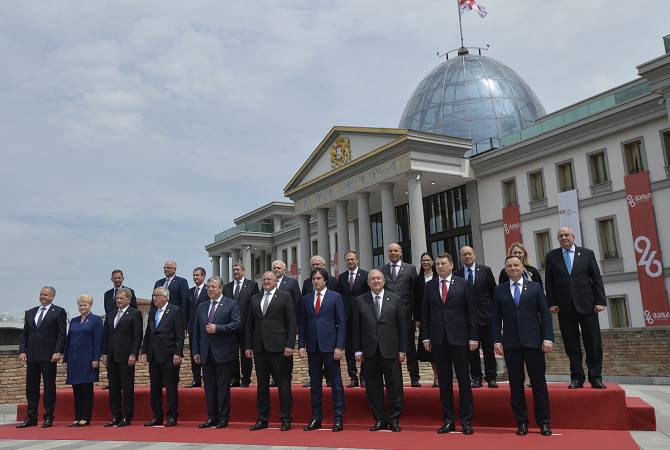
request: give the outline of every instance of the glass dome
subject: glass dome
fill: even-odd
[[[440,64],[427,75],[418,85],[406,105],[398,127],[458,137],[472,139],[473,144],[472,151],[465,153],[469,156],[493,148],[500,148],[502,137],[532,125],[538,118],[546,114],[538,98],[527,84],[512,69],[490,57],[479,55],[463,54]]]

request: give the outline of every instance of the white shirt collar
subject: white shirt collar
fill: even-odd
[[[130,305],[127,305],[127,306],[120,310],[121,314],[125,313],[127,309],[128,309]]]
[[[476,267],[476,263],[474,261],[470,267],[466,266],[464,266],[465,271],[467,272],[467,270],[472,270],[473,274],[474,272]]]
[[[213,300],[210,297],[210,302],[215,302],[220,303],[223,297],[221,294],[218,298]]]
[[[39,309],[43,308],[45,308],[46,311],[48,311],[51,307],[53,303],[54,302],[50,303],[46,305],[40,305],[40,306],[38,310],[39,312]]]
[[[352,272],[355,278],[359,269],[359,267],[357,267],[353,270],[348,270],[349,273],[348,274],[349,276]]]
[[[316,298],[317,292],[320,292],[322,301],[325,296],[325,292],[326,294],[327,288],[325,287],[320,291],[314,291],[314,299],[316,302]]]
[[[245,279],[245,277],[243,277],[239,280],[235,280],[235,281],[236,286],[239,282],[240,285],[244,283]]]
[[[268,292],[266,291],[264,291],[264,296],[267,293],[269,293],[270,298],[272,298],[274,296],[277,289],[277,287],[275,287],[275,288]]]
[[[568,251],[575,253],[576,249],[576,245],[574,243],[569,250],[568,248],[567,251],[564,247],[560,247],[562,248],[562,252],[563,254]]]
[[[376,293],[372,292],[371,293],[373,300],[374,300],[377,295],[379,295],[383,300],[384,296],[384,289],[382,289],[379,293],[379,294],[374,294]]]
[[[453,273],[447,277],[445,278],[439,277],[438,276],[439,280],[440,285],[444,279],[445,281],[446,279],[447,283],[451,283],[451,278],[452,280]]]
[[[520,280],[517,281],[520,287],[523,287],[524,281],[523,275]],[[516,282],[510,279],[509,281],[510,287],[513,291],[514,288],[514,283]]]

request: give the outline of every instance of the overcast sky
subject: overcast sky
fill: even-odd
[[[333,125],[396,127],[413,88],[440,61],[435,54],[459,47],[456,1],[351,0],[347,1],[56,1],[0,1],[0,207],[0,310],[21,318],[25,309],[38,304],[38,290],[45,284],[57,287],[56,302],[75,314],[75,296],[89,292],[95,297],[94,312],[102,313],[102,293],[110,287],[110,270],[118,267],[126,271],[126,283],[147,299],[166,259],[176,259],[179,273],[191,282],[191,268],[201,264],[211,272],[211,263],[204,249],[216,233],[232,226],[234,218],[270,201],[283,199],[283,187]],[[636,78],[635,66],[663,54],[661,36],[670,33],[670,7],[667,1],[592,1],[480,0],[490,13],[484,20],[473,14],[463,16],[466,45],[492,45],[487,55],[508,65],[527,81],[550,112]]]

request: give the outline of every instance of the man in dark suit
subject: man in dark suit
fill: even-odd
[[[399,419],[402,408],[403,392],[401,365],[405,358],[407,341],[405,309],[400,298],[395,294],[384,290],[384,275],[378,269],[372,269],[367,277],[370,291],[359,296],[353,306],[353,344],[356,360],[362,363],[362,371],[366,379],[366,396],[375,420],[374,424],[370,427],[370,431],[378,431],[388,428],[395,433],[400,431]],[[387,402],[384,397],[384,388],[386,384]],[[388,403],[388,410],[384,405]]]
[[[444,252],[437,255],[435,265],[438,276],[426,283],[423,300],[421,325],[424,338],[423,343],[426,351],[432,352],[437,371],[444,423],[437,431],[441,433],[448,433],[455,430],[454,422],[452,372],[456,373],[459,389],[460,417],[463,433],[469,435],[473,433],[472,423],[472,393],[468,370],[468,352],[478,348],[478,329],[477,314],[470,287],[463,278],[452,276],[453,260],[449,253]]]
[[[422,299],[414,299],[414,287],[416,282],[417,274],[415,267],[402,261],[402,249],[397,243],[393,243],[388,246],[387,251],[389,262],[380,269],[385,277],[385,289],[398,295],[401,299],[406,310],[407,332],[408,341],[406,346],[407,352],[407,356],[406,361],[412,387],[421,387],[418,362],[416,354],[416,322],[421,318],[413,318],[414,302]]]
[[[301,358],[308,356],[308,364],[312,410],[312,421],[302,429],[309,431],[321,428],[323,412],[322,407],[322,385],[323,367],[328,372],[331,383],[334,420],[332,431],[338,432],[343,430],[344,391],[340,373],[340,361],[343,355],[345,342],[345,324],[344,309],[342,298],[339,293],[326,289],[326,280],[328,275],[325,269],[314,269],[311,275],[314,293],[303,297],[302,309],[299,316],[299,354]]]
[[[370,291],[367,280],[368,272],[359,268],[359,258],[357,252],[353,250],[348,250],[344,257],[347,270],[338,276],[339,291],[342,295],[345,311],[346,333],[345,355],[346,357],[347,371],[350,378],[350,383],[346,386],[350,388],[359,386],[359,382],[353,345],[353,335],[352,331],[353,321],[353,311],[355,307],[356,298]],[[362,375],[360,380],[364,383]]]
[[[123,285],[124,277],[122,270],[118,269],[114,269],[111,274],[111,280],[113,284],[113,288],[108,290],[104,294],[104,306],[105,314],[108,315],[117,308],[116,305],[116,292],[122,287],[128,287]],[[132,293],[130,306],[137,309],[137,302],[135,294],[133,289],[129,288]]]
[[[122,427],[130,425],[132,420],[134,409],[134,387],[135,365],[142,341],[142,315],[138,310],[129,306],[132,294],[129,288],[120,288],[117,292],[116,297],[117,309],[111,312],[106,318],[104,326],[101,362],[107,367],[109,386],[109,401],[112,414],[112,420],[104,425],[107,427],[115,426]]]
[[[245,357],[255,360],[257,380],[257,403],[258,415],[257,422],[249,428],[253,431],[268,428],[270,412],[270,395],[269,388],[270,374],[272,373],[278,385],[280,404],[281,431],[288,431],[291,427],[291,412],[292,400],[291,389],[286,372],[284,359],[292,358],[295,342],[296,318],[292,297],[286,292],[277,289],[277,279],[273,272],[267,270],[262,277],[263,292],[255,294],[250,300],[248,317],[245,332]]]
[[[198,364],[202,364],[204,378],[208,420],[200,424],[199,428],[207,428],[211,427],[224,428],[228,426],[230,411],[230,385],[235,359],[238,353],[237,334],[240,328],[240,318],[239,307],[234,300],[223,296],[223,279],[218,276],[211,276],[207,283],[209,302],[200,304],[197,314],[194,330],[194,359]]]
[[[154,287],[154,289],[158,287],[167,287],[170,292],[170,298],[169,302],[179,307],[185,315],[185,325],[189,322],[188,311],[189,311],[188,304],[189,300],[188,293],[189,288],[187,280],[176,275],[177,263],[171,259],[165,262],[163,269],[165,277],[156,281]],[[150,309],[153,310],[154,306],[152,305]]]
[[[242,263],[238,262],[233,264],[232,271],[234,280],[224,286],[224,296],[235,300],[238,304],[240,312],[241,322],[241,326],[238,335],[239,354],[235,362],[231,384],[232,387],[248,387],[251,381],[252,359],[245,357],[245,340],[246,321],[249,309],[249,303],[252,296],[259,293],[258,282],[245,278],[245,269]]]
[[[571,382],[568,388],[573,389],[582,388],[586,378],[582,364],[582,353],[579,338],[581,328],[582,339],[586,353],[586,362],[588,369],[588,380],[593,388],[603,389],[607,387],[602,383],[602,367],[603,353],[598,313],[605,310],[607,303],[602,279],[593,250],[574,245],[575,238],[573,230],[568,227],[560,227],[557,236],[560,247],[547,253],[545,265],[545,288],[550,311],[558,314],[559,324],[566,353],[570,361]]]
[[[191,354],[191,369],[193,377],[192,383],[186,386],[186,388],[202,387],[201,369],[201,365],[195,362],[193,356],[193,335],[196,318],[196,311],[200,304],[209,301],[209,297],[207,291],[207,287],[205,283],[206,275],[206,270],[201,267],[196,267],[193,271],[192,275],[195,286],[189,289],[188,296],[188,314],[185,315],[188,317],[188,329],[189,347]]]
[[[493,307],[493,300],[496,284],[494,276],[490,268],[482,264],[476,263],[476,254],[473,248],[469,246],[463,246],[459,252],[462,265],[453,275],[466,279],[471,288],[472,298],[476,305],[479,329],[479,342],[484,357],[485,377],[489,388],[497,388],[497,368],[491,333],[491,318]],[[482,387],[482,372],[479,348],[469,354],[470,373],[472,380],[472,387],[477,388]]]
[[[177,306],[168,304],[169,298],[169,290],[164,287],[155,288],[152,297],[155,308],[149,315],[140,356],[141,363],[149,363],[150,387],[150,397],[153,419],[145,424],[145,426],[157,426],[163,424],[162,389],[165,385],[167,402],[167,418],[166,427],[176,426],[178,413],[178,379],[177,372],[179,371],[183,355],[184,333],[184,320],[182,312]]]
[[[272,270],[277,278],[277,290],[288,292],[292,299],[294,305],[296,321],[298,320],[299,309],[302,301],[302,297],[298,281],[290,276],[286,276],[286,265],[284,261],[280,260],[275,260],[272,264]],[[292,381],[293,363],[293,357],[284,359],[285,369],[288,379],[290,385]],[[271,382],[271,386],[276,387],[278,383],[273,379]],[[297,328],[296,326],[295,334],[297,334]]]
[[[538,283],[526,280],[522,276],[524,269],[523,261],[518,256],[508,256],[505,261],[505,270],[510,280],[496,287],[494,298],[494,307],[492,313],[492,331],[496,353],[505,357],[511,393],[511,405],[518,426],[517,435],[524,435],[528,434],[528,417],[524,391],[524,364],[527,369],[532,387],[536,422],[540,427],[542,435],[547,436],[552,434],[549,424],[550,417],[548,391],[545,376],[545,354],[553,349],[553,334],[551,318],[545,296],[541,287]]]
[[[40,377],[44,385],[44,421],[42,427],[47,428],[53,425],[56,396],[56,365],[61,358],[65,348],[66,334],[66,311],[52,303],[57,291],[51,286],[45,286],[40,291],[39,299],[41,306],[30,309],[25,312],[23,331],[19,347],[19,360],[27,362],[26,385],[26,394],[28,405],[26,419],[16,428],[23,428],[37,425],[37,418],[40,395]]]

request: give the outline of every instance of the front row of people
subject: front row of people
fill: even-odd
[[[142,339],[142,314],[130,305],[132,291],[121,287],[116,294],[116,308],[104,322],[90,312],[92,297],[83,295],[77,300],[81,316],[72,319],[67,346],[65,339],[65,310],[51,304],[56,290],[46,286],[40,293],[41,307],[27,311],[20,357],[28,362],[27,386],[28,418],[17,427],[36,426],[40,374],[45,380],[45,413],[43,427],[52,426],[55,400],[55,365],[62,355],[68,366],[68,383],[72,384],[75,398],[75,420],[70,426],[87,426],[91,420],[93,382],[98,381],[98,361],[107,366],[112,420],[104,426],[128,426],[133,417],[135,359],[149,364],[153,418],[145,426],[163,425],[165,419],[162,404],[162,387],[166,388],[167,406],[165,426],[177,425],[179,368],[182,362],[185,324],[182,310],[169,303],[169,290],[161,286],[153,290],[153,307]],[[326,288],[328,275],[325,269],[315,269],[310,276],[314,291],[304,296],[297,308],[290,294],[278,288],[276,275],[271,270],[262,275],[262,290],[251,298],[244,331],[245,356],[254,360],[257,377],[257,421],[249,429],[258,430],[269,427],[270,403],[270,374],[279,387],[281,431],[291,429],[292,395],[286,360],[293,356],[297,325],[299,356],[308,358],[311,393],[312,419],[303,429],[307,431],[322,428],[322,379],[324,370],[329,375],[333,400],[333,432],[343,430],[344,392],[339,364],[344,356],[346,325],[344,305],[340,294]],[[508,256],[504,268],[510,281],[495,288],[491,335],[497,353],[504,356],[509,375],[512,408],[520,436],[528,433],[528,420],[524,394],[524,364],[527,368],[533,391],[535,418],[542,435],[551,435],[544,353],[553,350],[553,335],[547,302],[540,284],[523,279],[524,263],[518,256]],[[432,355],[438,377],[443,421],[438,433],[455,431],[454,400],[452,378],[454,371],[459,385],[460,412],[459,419],[463,434],[472,434],[473,399],[469,377],[468,353],[479,346],[479,327],[471,283],[452,274],[453,262],[450,253],[440,253],[435,259],[436,276],[426,283],[421,310],[421,331],[423,348]],[[357,297],[351,316],[351,345],[365,377],[366,397],[375,419],[370,431],[388,429],[398,433],[403,400],[401,367],[408,350],[406,308],[399,296],[385,289],[385,276],[376,268],[366,275],[370,291]],[[230,414],[230,387],[237,355],[241,318],[237,302],[223,296],[223,280],[215,275],[208,280],[207,293],[210,300],[199,305],[193,325],[192,348],[194,362],[202,365],[208,418],[199,428],[226,428]]]

